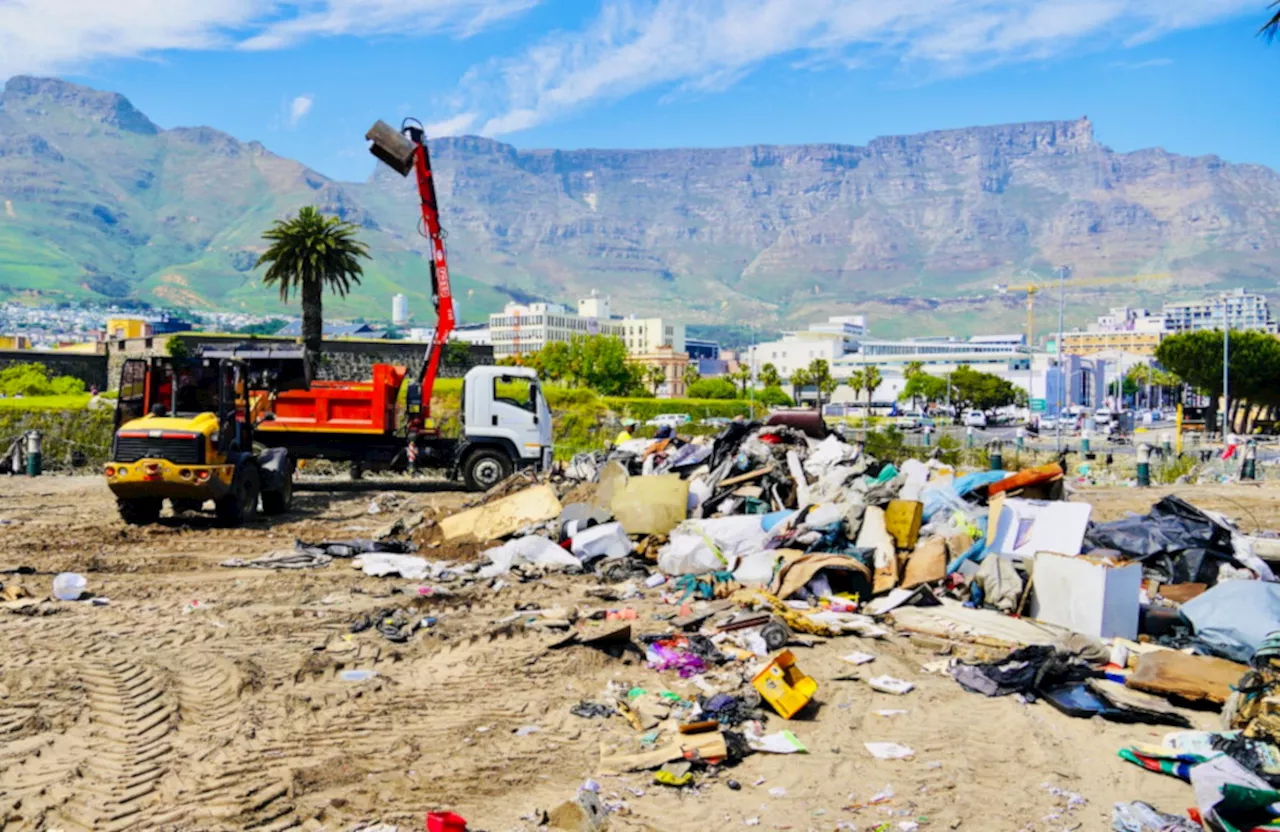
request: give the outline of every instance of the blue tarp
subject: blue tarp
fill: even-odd
[[[1182,605],[1180,611],[1183,617],[1192,625],[1196,639],[1215,654],[1240,662],[1248,662],[1269,633],[1280,629],[1280,584],[1251,580],[1230,580],[1220,583]]]

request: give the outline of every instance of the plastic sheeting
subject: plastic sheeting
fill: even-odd
[[[1238,567],[1243,566],[1234,556],[1230,531],[1217,523],[1196,507],[1171,494],[1156,502],[1145,517],[1132,516],[1108,523],[1092,525],[1085,536],[1086,548],[1103,548],[1116,550],[1132,559],[1144,561],[1144,570],[1161,578],[1164,583],[1200,582],[1212,585],[1216,583],[1220,566],[1226,562]]]
[[[948,482],[928,486],[921,491],[920,499],[923,504],[923,519],[927,522],[940,510],[959,510],[972,515],[974,508],[962,498],[978,488],[1000,481],[1009,475],[1006,471],[978,471],[960,477]]]
[[[667,575],[701,574],[711,571],[732,571],[740,558],[763,550],[769,534],[762,527],[760,514],[686,521],[673,529],[668,543],[659,551],[658,566]]]
[[[514,566],[521,564],[545,565],[564,568],[580,566],[579,559],[546,538],[539,535],[531,535],[509,541],[501,546],[486,550],[483,554],[491,563],[478,571],[478,577],[485,579],[506,573]]]
[[[1202,648],[1218,656],[1241,662],[1248,662],[1269,633],[1280,629],[1280,585],[1260,581],[1236,580],[1221,583],[1182,605],[1181,614],[1192,626],[1196,639]]]

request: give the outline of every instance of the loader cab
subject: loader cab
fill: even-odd
[[[211,416],[217,427],[210,437],[213,452],[224,454],[233,450],[248,450],[252,444],[253,421],[250,415],[251,398],[247,394],[248,371],[242,362],[224,358],[180,358],[157,357],[149,359],[129,359],[123,367],[115,417],[115,428],[173,427],[177,423],[207,422]]]

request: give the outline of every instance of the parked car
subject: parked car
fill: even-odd
[[[1058,427],[1058,417],[1051,415],[1041,416],[1039,423],[1039,428],[1041,432],[1056,431]]]
[[[1107,408],[1100,408],[1095,411],[1093,418],[1095,426],[1101,428],[1108,426],[1112,423],[1112,414]]]
[[[700,425],[711,427],[722,428],[730,424],[732,420],[725,417],[707,417],[700,421]]]
[[[983,411],[977,410],[969,410],[964,414],[963,421],[964,426],[969,427],[986,428],[988,424],[987,416]]]
[[[653,427],[660,427],[664,425],[669,425],[676,427],[688,424],[692,421],[691,416],[685,413],[666,413],[660,414],[649,420],[646,424]]]

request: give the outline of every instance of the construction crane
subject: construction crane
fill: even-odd
[[[995,290],[1002,295],[1012,293],[1025,292],[1027,300],[1027,341],[1028,349],[1034,349],[1034,302],[1036,294],[1048,290],[1050,286],[1031,283],[1021,285],[995,284]],[[1154,280],[1167,280],[1173,276],[1168,273],[1151,273],[1146,274],[1123,276],[1114,276],[1074,279],[1065,282],[1066,288],[1079,287],[1089,287]]]
[[[437,313],[437,324],[415,388],[409,391],[410,398],[422,404],[410,414],[409,433],[422,432],[430,415],[430,402],[444,347],[456,325],[456,320],[444,243],[444,233],[440,225],[438,202],[424,128],[417,119],[405,119],[399,131],[382,121],[376,122],[366,135],[372,154],[404,177],[415,172],[420,200],[422,224],[421,232],[431,243],[430,275],[433,304]]]

